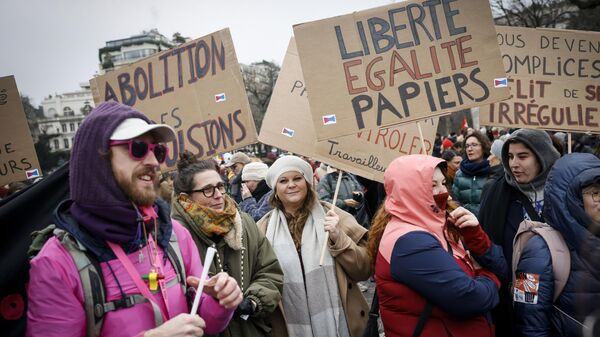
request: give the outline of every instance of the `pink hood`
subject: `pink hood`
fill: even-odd
[[[443,231],[445,223],[445,212],[438,208],[433,198],[432,187],[432,180],[434,171],[437,165],[445,160],[425,155],[407,155],[395,159],[387,168],[384,174],[384,185],[387,196],[385,206],[386,211],[393,215],[392,222],[407,224],[420,228],[434,235],[446,250],[447,246]]]

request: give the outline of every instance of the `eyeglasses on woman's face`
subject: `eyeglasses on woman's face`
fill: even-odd
[[[194,193],[202,193],[206,198],[210,198],[214,196],[215,192],[215,190],[219,190],[221,194],[225,193],[225,187],[223,183],[219,183],[215,185],[209,185],[204,187],[200,189],[196,189],[188,192],[189,194]]]

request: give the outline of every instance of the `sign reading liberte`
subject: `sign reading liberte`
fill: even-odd
[[[289,45],[265,116],[263,121],[259,138],[261,142],[316,159],[346,171],[377,181],[383,182],[383,174],[387,166],[393,159],[406,154],[423,153],[418,131],[415,123],[373,130],[367,129],[354,134],[324,141],[317,141],[314,127],[312,123],[308,97],[308,92],[304,82],[295,43],[292,38]],[[438,118],[431,118],[421,122],[427,152],[431,153],[432,147],[437,129]]]
[[[506,72],[510,75],[508,81],[512,94],[511,99],[484,106],[480,110],[480,124],[485,125],[526,128],[534,128],[569,131],[588,131],[600,134],[600,33],[596,32],[577,31],[554,29],[540,29],[496,26],[497,40],[501,50]]]
[[[506,99],[509,95],[509,89],[501,84],[506,78],[501,59],[488,0],[404,1],[382,7],[293,26],[304,77],[311,92],[309,99],[313,121],[318,139],[324,140],[364,130],[405,123]]]
[[[0,186],[16,181],[21,181],[42,176],[42,174],[25,114],[14,76],[9,76],[5,77],[0,77],[0,120],[3,120],[0,124]]]
[[[109,100],[114,100],[131,106],[144,113],[155,122],[168,124],[176,130],[177,138],[171,148],[166,163],[167,168],[174,166],[180,153],[187,149],[200,157],[204,158],[255,143],[257,138],[255,127],[229,29],[224,29],[162,52],[128,66],[90,80],[96,104]]]

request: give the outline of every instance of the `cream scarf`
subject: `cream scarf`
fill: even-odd
[[[320,253],[325,239],[325,234],[323,225],[325,213],[321,204],[316,201],[304,225],[300,253],[301,259],[294,245],[284,213],[276,207],[272,212],[265,235],[272,245],[284,272],[284,282],[282,298],[289,335],[301,337],[321,336],[332,337],[350,337],[349,331],[341,301],[335,271],[335,262],[328,250],[325,256],[323,267],[319,266]]]

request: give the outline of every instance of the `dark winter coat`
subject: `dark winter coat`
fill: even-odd
[[[223,270],[236,280],[243,291],[244,298],[248,298],[254,301],[257,305],[255,313],[245,320],[236,314],[226,329],[218,336],[229,337],[252,337],[269,336],[271,329],[266,323],[265,319],[274,311],[281,298],[281,294],[283,287],[283,273],[271,244],[260,231],[250,216],[242,212],[238,212],[233,231],[241,232],[241,236],[235,235],[231,242],[224,240],[213,240],[203,233],[194,229],[189,225],[193,221],[178,202],[173,202],[172,217],[188,228],[203,260],[208,247],[213,246],[218,252],[210,268],[210,273],[215,274]],[[243,251],[243,268],[240,262]]]
[[[581,192],[583,187],[600,181],[600,159],[590,154],[571,154],[557,161],[549,175],[545,188],[545,202],[543,214],[546,222],[561,233],[569,249],[571,260],[570,274],[566,285],[557,300],[553,304],[554,288],[554,279],[550,252],[544,240],[537,235],[528,241],[522,253],[516,271],[540,276],[537,304],[526,304],[516,301],[514,302],[517,331],[523,336],[582,336],[582,326],[575,321],[583,323],[586,317],[599,307],[600,299],[600,237],[591,233],[587,226],[591,221],[584,212]]]
[[[480,201],[482,192],[487,179],[487,174],[482,176],[470,175],[460,170],[456,174],[453,182],[452,189],[453,195],[460,204],[474,214],[478,214],[480,206]]]

